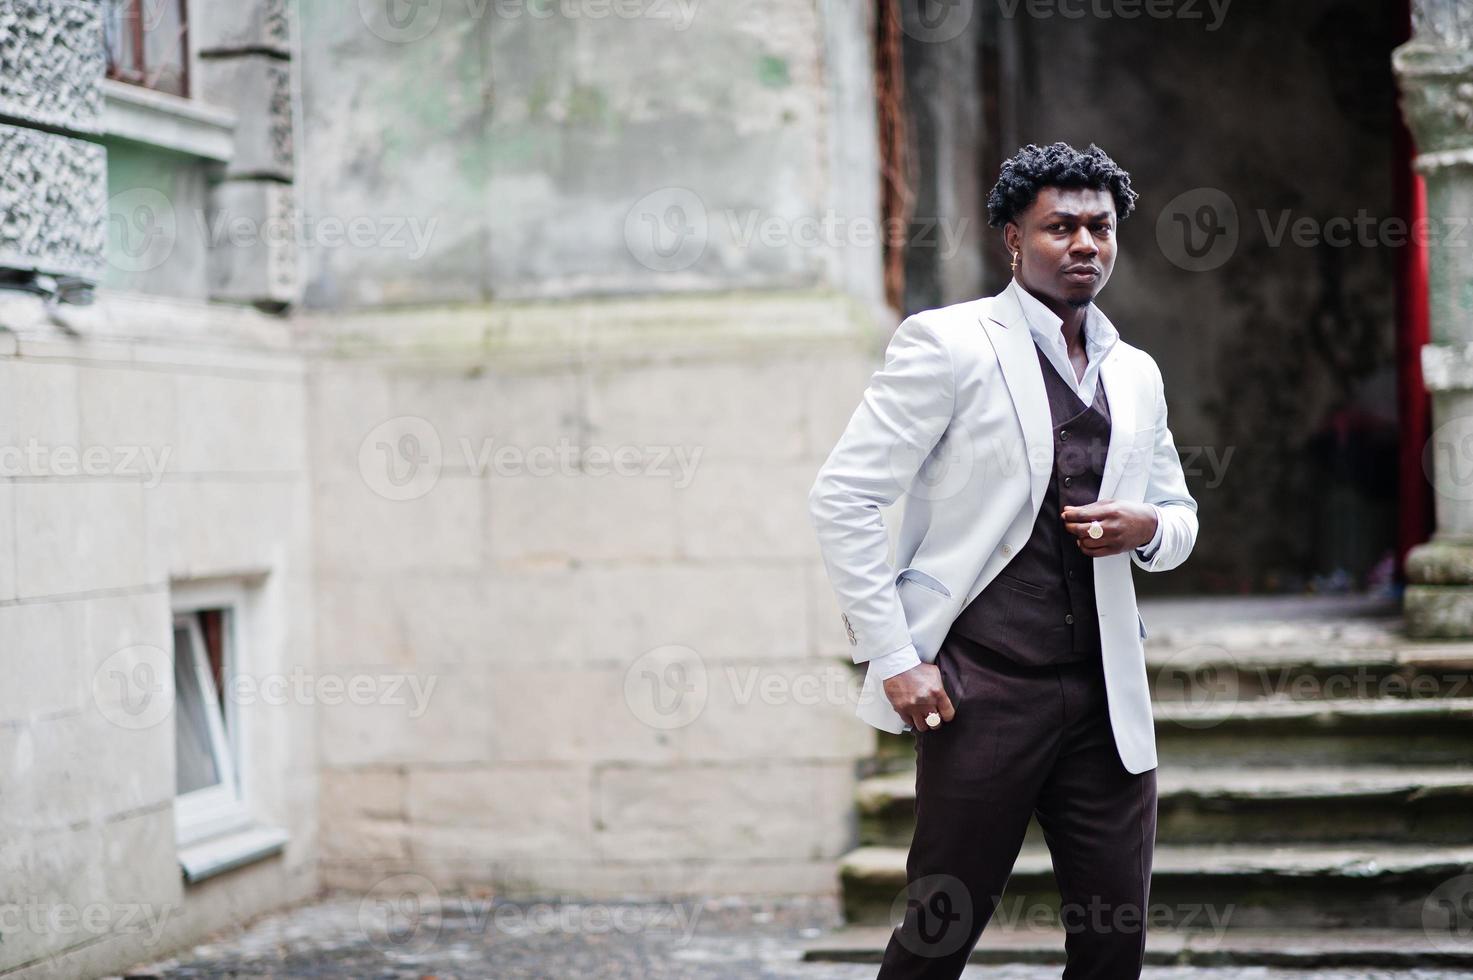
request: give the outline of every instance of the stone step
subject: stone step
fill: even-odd
[[[1460,652],[1459,658],[1437,657],[1433,659],[1385,657],[1366,651],[1321,651],[1310,649],[1283,651],[1248,651],[1233,657],[1219,649],[1193,646],[1148,658],[1147,666],[1153,700],[1160,702],[1222,698],[1245,700],[1267,698],[1312,701],[1340,698],[1360,699],[1473,698],[1473,662]]]
[[[1207,698],[1192,701],[1158,702],[1153,705],[1159,759],[1163,768],[1183,767],[1356,765],[1473,766],[1473,699],[1451,698],[1289,700],[1282,698],[1247,700]],[[915,748],[913,735],[879,735],[876,754],[866,775],[897,771],[913,763]]]
[[[1473,765],[1473,699],[1332,699],[1320,701],[1295,701],[1275,698],[1249,701],[1225,700],[1155,704],[1154,711],[1159,756],[1163,768],[1224,765],[1230,762],[1233,766],[1388,765],[1430,766]]]
[[[1236,843],[1337,842],[1376,840],[1433,844],[1473,844],[1473,770],[1440,768],[1338,767],[1304,768],[1264,767],[1249,769],[1213,768],[1158,770],[1158,842],[1163,844],[1232,841]],[[863,844],[909,847],[914,825],[915,774],[912,768],[862,780],[856,793],[860,840]],[[1042,843],[1042,836],[1036,821],[1030,822],[1028,840]]]
[[[1147,934],[1145,961],[1147,965],[1283,967],[1305,969],[1345,967],[1372,967],[1404,969],[1451,967],[1473,968],[1473,938],[1438,940],[1422,930],[1232,930],[1219,933],[1150,927]],[[983,965],[1064,963],[1065,933],[1059,929],[1007,927],[995,921],[984,931],[968,961]],[[805,943],[801,957],[807,962],[880,963],[892,930],[888,925],[841,929]]]
[[[1431,849],[1418,845],[1378,843],[1353,846],[1306,844],[1284,845],[1157,845],[1154,855],[1149,916],[1153,924],[1186,929],[1331,929],[1336,928],[1419,929],[1445,922],[1448,908],[1463,909],[1473,895],[1473,846]],[[906,885],[905,848],[866,846],[847,853],[839,863],[846,921],[853,925],[885,925]],[[1003,924],[1033,925],[1057,912],[1058,900],[1049,854],[1043,847],[1025,846],[1017,861],[997,914]]]

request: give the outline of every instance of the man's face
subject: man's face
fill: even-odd
[[[1005,227],[1005,238],[1011,251],[1020,252],[1017,278],[1030,292],[1054,303],[1078,308],[1089,304],[1110,278],[1116,256],[1116,211],[1111,193],[1102,189],[1043,187],[1029,207]]]

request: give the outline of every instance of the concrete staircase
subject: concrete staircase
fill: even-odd
[[[1473,965],[1473,645],[1408,641],[1402,634],[1395,604],[1353,597],[1160,600],[1141,604],[1156,708],[1159,804],[1148,948],[1153,963],[1412,966]],[[857,800],[860,845],[840,862],[842,893],[849,929],[811,944],[810,958],[877,961],[889,936],[892,904],[905,887],[904,862],[913,827],[914,779],[911,737],[884,737]],[[1058,904],[1049,854],[1035,821],[993,921],[973,956],[977,962],[1062,962],[1063,931],[1038,927],[1036,908]]]

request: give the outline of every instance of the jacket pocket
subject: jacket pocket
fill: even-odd
[[[1007,587],[1017,592],[1033,598],[1044,598],[1048,592],[1044,586],[1030,582],[1004,571],[998,571],[997,578]]]
[[[949,599],[952,598],[952,594],[947,586],[934,577],[914,567],[907,567],[898,573],[896,579],[897,586],[904,581],[908,581],[923,588]]]

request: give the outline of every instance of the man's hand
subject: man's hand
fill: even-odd
[[[1124,553],[1149,543],[1155,534],[1157,520],[1154,508],[1142,502],[1120,501],[1107,498],[1079,507],[1065,507],[1061,513],[1066,531],[1078,539],[1078,545],[1085,554],[1093,558],[1109,556]],[[1089,537],[1088,529],[1091,521],[1098,521],[1103,529],[1103,536],[1097,539]]]
[[[943,686],[939,668],[934,664],[923,663],[883,681],[883,687],[888,699],[899,715],[915,729],[922,732],[935,730],[926,724],[925,717],[933,711],[940,713],[943,724],[952,720],[956,713]]]

